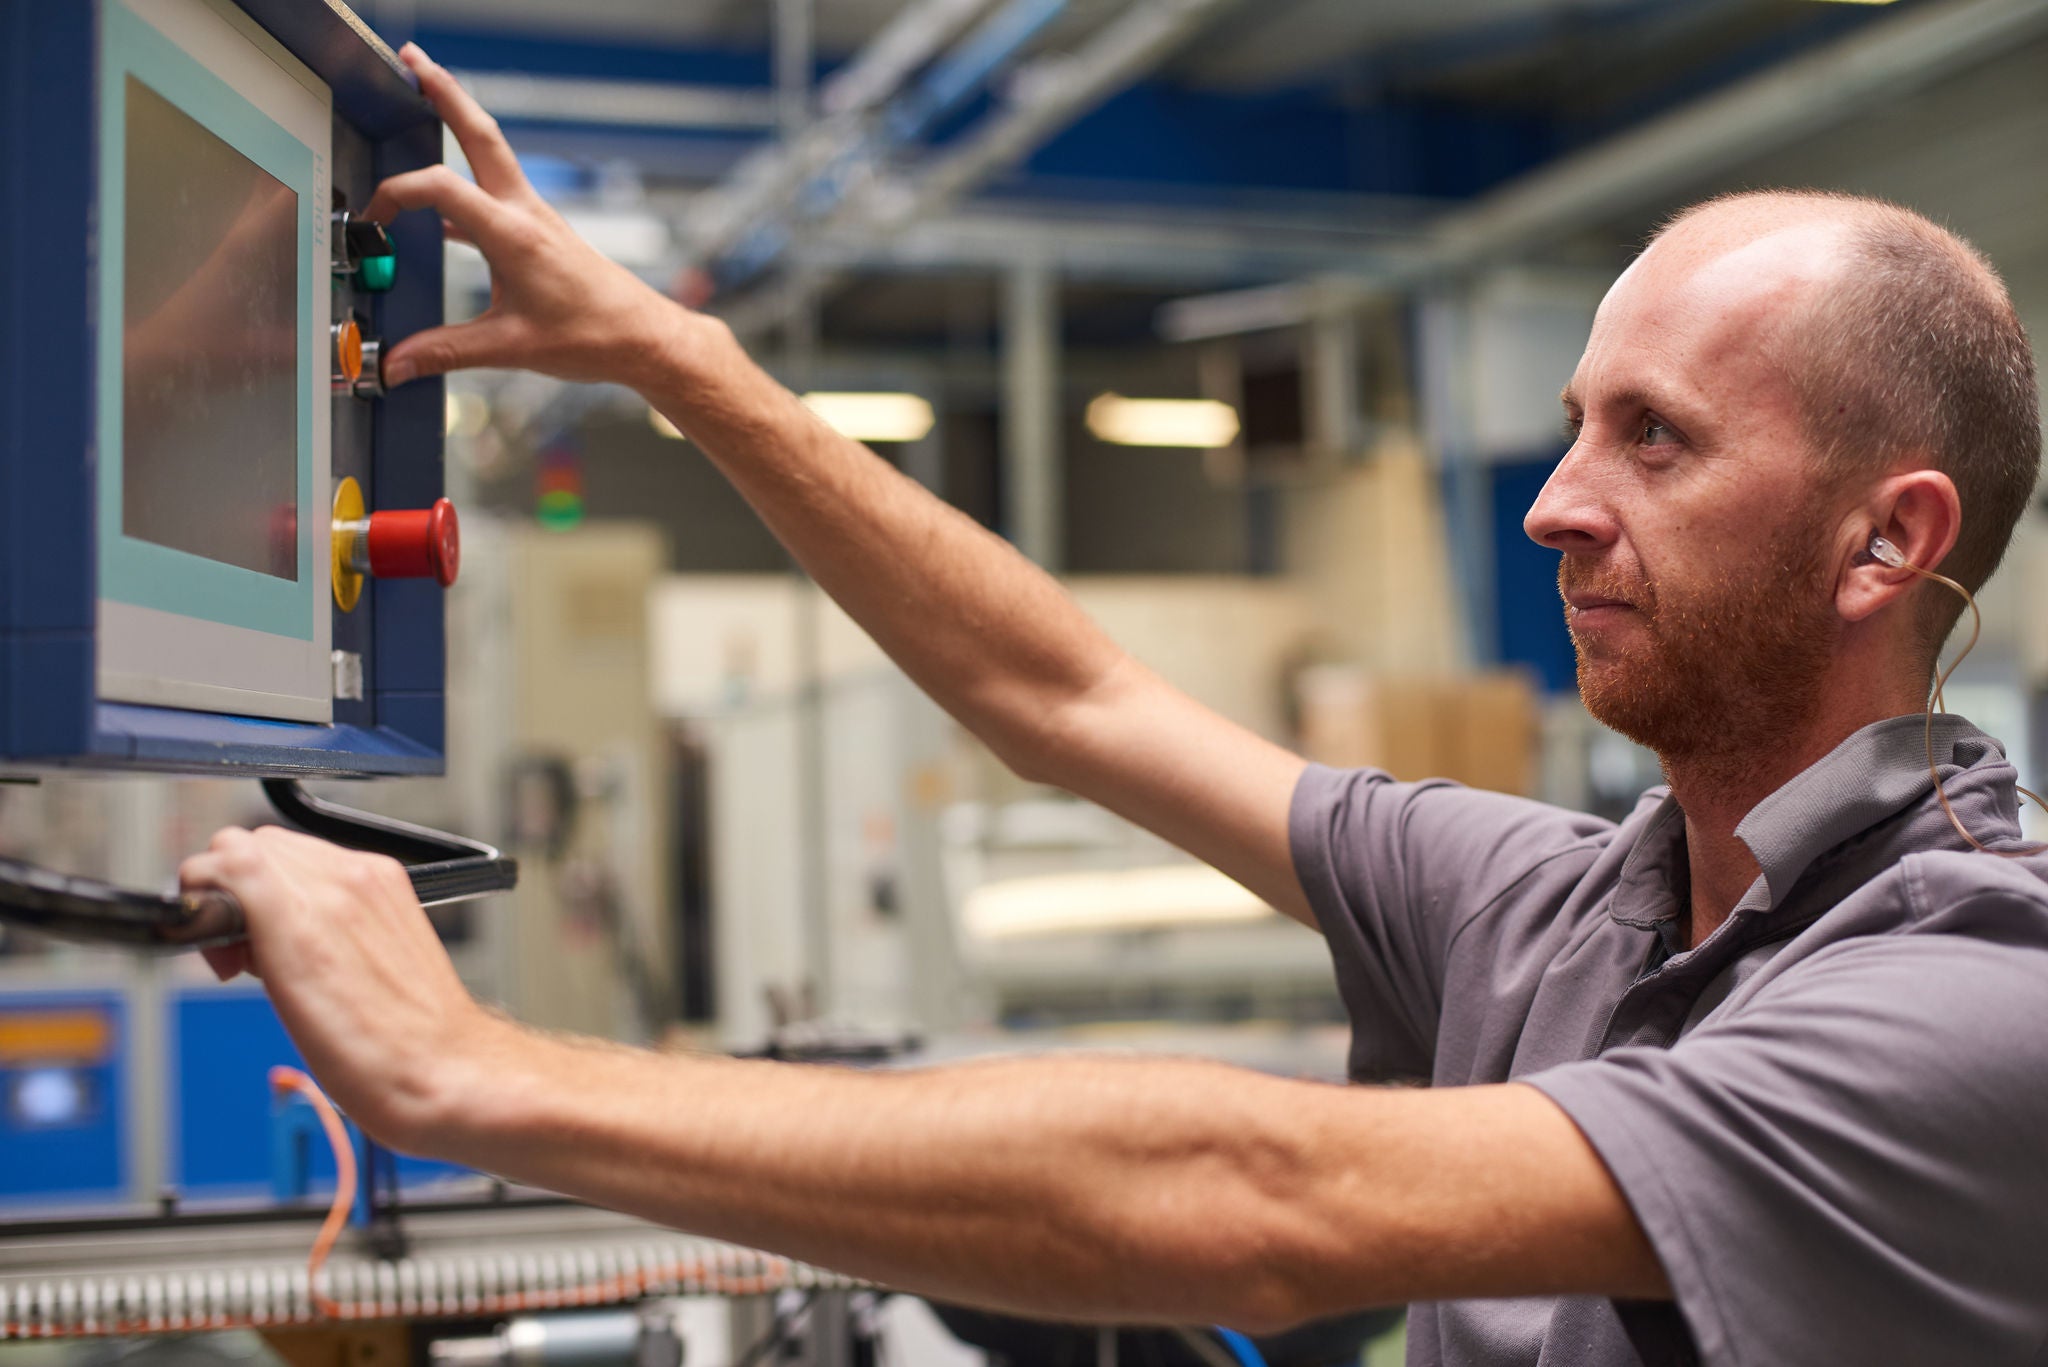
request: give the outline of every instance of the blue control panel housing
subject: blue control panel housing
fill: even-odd
[[[333,611],[332,647],[361,661],[361,697],[335,697],[330,722],[293,721],[107,700],[100,695],[96,611],[100,596],[96,482],[101,455],[95,372],[105,220],[100,202],[100,56],[110,0],[9,0],[0,6],[0,770],[13,772],[83,768],[278,776],[365,776],[439,773],[444,751],[444,591],[432,581],[372,580],[354,612]],[[377,180],[441,160],[442,127],[395,55],[337,0],[235,0],[243,13],[332,90],[334,120],[333,186],[360,208]],[[352,456],[336,448],[332,474],[356,474],[378,508],[425,508],[441,495],[445,395],[440,381],[427,379],[385,395],[348,418]],[[442,321],[442,246],[439,222],[422,212],[388,227],[401,266],[393,289],[360,300],[366,334],[392,342]],[[297,516],[325,520],[331,491],[322,489]],[[328,395],[321,393],[314,420],[326,421]]]

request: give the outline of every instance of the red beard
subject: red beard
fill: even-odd
[[[1757,752],[1801,732],[1818,708],[1824,671],[1839,633],[1820,529],[1801,522],[1778,529],[1761,555],[1686,583],[1626,580],[1567,554],[1558,567],[1560,591],[1629,603],[1638,620],[1611,624],[1582,639],[1570,609],[1582,701],[1595,719],[1658,753],[1665,763]]]

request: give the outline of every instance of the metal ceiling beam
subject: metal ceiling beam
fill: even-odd
[[[1949,0],[1878,20],[1829,45],[1794,58],[1522,177],[1436,220],[1415,250],[1389,252],[1379,263],[1338,277],[1177,301],[1161,310],[1159,329],[1170,340],[1190,340],[1293,324],[1388,291],[1542,248],[1687,189],[1752,159],[1851,118],[1863,110],[2048,36],[2048,7],[2039,0]]]
[[[460,71],[453,73],[484,107],[501,119],[533,119],[564,123],[683,129],[771,129],[777,122],[774,96],[756,89],[712,85],[641,82],[538,76],[500,72]]]
[[[1017,262],[1020,243],[1030,243],[1033,255],[1067,278],[1166,283],[1234,280],[1354,270],[1414,242],[1413,234],[1359,228],[1358,222],[1248,222],[1207,220],[1186,215],[1143,221],[1108,221],[991,209],[926,218],[895,231],[852,229],[816,238],[805,247],[806,259],[826,269],[907,271],[1000,270]]]
[[[1032,257],[1063,279],[1181,289],[1250,278],[1350,272],[1388,259],[1408,241],[1396,234],[1338,230],[1327,225],[1230,224],[1151,222],[1107,223],[991,211],[939,216],[896,230],[845,230],[807,240],[803,251],[812,282],[865,272],[1005,272],[1019,261],[1020,243],[1029,243]],[[757,337],[781,324],[799,300],[794,285],[757,290],[721,310],[721,316],[741,337]]]

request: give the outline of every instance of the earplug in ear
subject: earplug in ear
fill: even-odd
[[[1926,706],[1923,734],[1929,773],[1938,802],[1961,838],[1976,850],[2008,857],[2023,857],[2048,852],[2048,844],[1992,849],[1981,842],[1963,825],[1946,794],[1931,733],[1935,710],[1945,710],[1942,691],[1952,674],[1976,644],[1981,630],[1981,614],[1972,594],[1959,582],[1912,564],[1894,544],[1873,530],[1864,551],[1858,554],[1858,563],[1876,562],[1943,585],[1961,597],[1971,614],[1970,636],[1953,661],[1936,673]],[[2040,806],[2048,810],[2048,802],[2024,787],[2017,790]]]

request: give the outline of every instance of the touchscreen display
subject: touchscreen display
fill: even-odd
[[[297,441],[299,389],[297,194],[131,74],[126,85],[122,530],[131,537],[278,578],[298,579]]]

